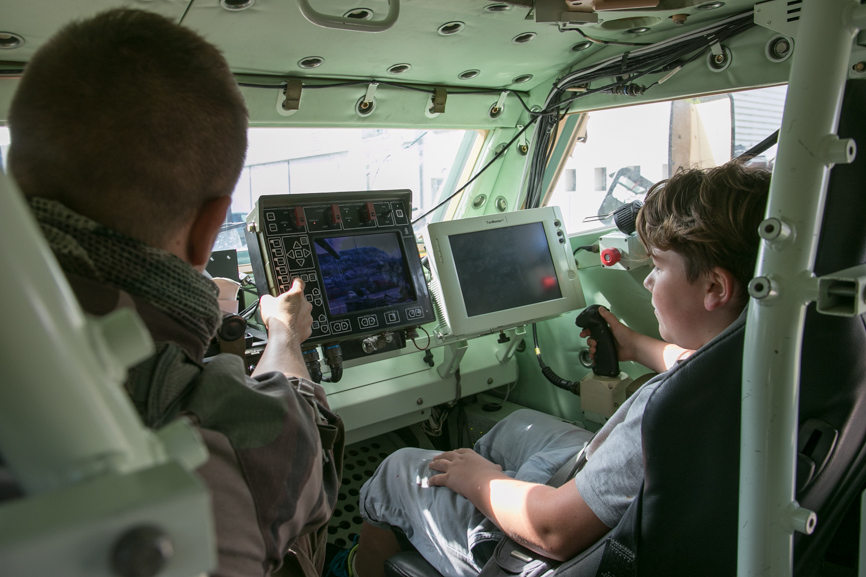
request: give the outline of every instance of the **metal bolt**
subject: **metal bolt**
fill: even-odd
[[[360,108],[365,110],[370,107],[370,102],[366,101],[362,101],[359,106],[360,106]]]
[[[493,378],[489,378],[488,377],[487,382],[488,385],[493,384],[494,380]]]
[[[853,65],[853,70],[856,72],[861,73],[865,71],[866,71],[866,62],[862,61]]]
[[[423,398],[418,398],[416,402],[416,404],[420,406],[421,405],[423,404]]]
[[[715,55],[714,59],[717,64],[721,64],[725,61],[725,57],[724,54],[717,54],[719,55]]]

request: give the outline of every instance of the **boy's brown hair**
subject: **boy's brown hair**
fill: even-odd
[[[748,167],[736,160],[714,168],[681,170],[669,179],[656,183],[649,191],[636,220],[636,228],[640,239],[649,253],[652,249],[676,251],[685,261],[687,278],[691,283],[718,266],[731,272],[740,284],[740,298],[744,299],[746,287],[753,276],[760,240],[757,229],[764,216],[771,175],[767,170]]]

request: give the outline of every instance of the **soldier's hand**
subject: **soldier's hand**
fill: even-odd
[[[268,295],[262,296],[260,300],[260,314],[269,334],[273,331],[285,332],[285,336],[298,344],[309,338],[312,332],[312,305],[304,298],[304,283],[301,279],[296,277],[289,291],[276,297]]]

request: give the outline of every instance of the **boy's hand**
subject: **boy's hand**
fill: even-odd
[[[260,312],[262,319],[269,334],[273,331],[277,331],[298,345],[310,337],[312,330],[312,305],[304,298],[304,283],[301,279],[296,277],[289,291],[276,297],[265,295],[260,298]]]
[[[616,343],[619,361],[633,361],[637,359],[635,347],[635,342],[636,338],[639,334],[621,323],[610,311],[603,307],[599,307],[598,312],[610,327]],[[587,343],[589,347],[591,357],[594,358],[597,343],[594,339],[588,338]],[[590,330],[587,328],[582,330],[579,336],[583,338],[590,336]]]
[[[437,455],[430,464],[428,468],[442,473],[429,478],[427,483],[431,486],[444,486],[468,498],[472,494],[476,493],[481,486],[492,479],[505,477],[501,467],[489,461],[471,449],[462,448]]]

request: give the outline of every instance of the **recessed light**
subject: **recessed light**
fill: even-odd
[[[220,0],[220,5],[225,9],[231,11],[238,11],[246,9],[252,6],[255,0]]]
[[[360,20],[369,20],[372,18],[373,14],[372,10],[365,8],[356,8],[345,13],[342,17]]]
[[[472,79],[476,77],[480,74],[480,70],[474,69],[464,71],[457,75],[460,80],[467,80]]]
[[[453,21],[441,25],[438,29],[438,33],[441,35],[450,35],[455,34],[463,30],[465,26],[464,22],[457,21]]]
[[[793,52],[794,43],[793,39],[782,35],[778,35],[770,39],[766,46],[765,52],[768,59],[773,62],[782,62],[788,59]]]
[[[513,38],[511,42],[518,44],[526,43],[532,40],[536,37],[536,33],[532,32],[527,32],[518,35]]]
[[[571,47],[571,51],[577,52],[586,50],[591,47],[592,47],[594,43],[590,41],[583,41],[576,44]]]
[[[308,69],[312,69],[321,66],[324,62],[324,58],[319,56],[310,56],[302,59],[297,63],[300,68]]]
[[[490,5],[485,6],[484,10],[487,12],[502,12],[510,10],[512,5],[501,3],[488,4]]]
[[[390,66],[386,71],[391,74],[400,74],[405,72],[411,69],[411,65],[406,63],[397,64]]]
[[[23,46],[25,42],[23,37],[20,36],[20,35],[8,32],[0,32],[0,49],[15,49]]]
[[[522,75],[515,77],[512,81],[512,83],[517,84],[523,83],[527,82],[533,78],[533,74],[524,74],[526,75]]]

